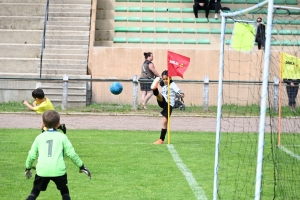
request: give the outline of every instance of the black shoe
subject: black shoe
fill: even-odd
[[[62,131],[65,135],[67,130],[66,128],[66,125],[64,124],[59,124],[61,125],[57,128],[61,130],[62,130]]]

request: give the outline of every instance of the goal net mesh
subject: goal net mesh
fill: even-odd
[[[271,27],[267,27],[267,5],[251,11],[246,14],[238,14],[233,17],[227,17],[224,44],[224,59],[222,89],[222,109],[219,147],[218,152],[218,170],[217,199],[253,199],[255,195],[256,174],[258,143],[258,136],[260,125],[260,111],[265,53],[264,46],[264,38],[257,39],[256,34],[258,27],[257,19],[261,18],[266,30]],[[282,81],[281,54],[282,52],[300,59],[300,10],[275,7],[273,13],[269,64],[267,104],[264,143],[264,150],[261,189],[261,199],[296,199],[300,197],[300,183],[299,179],[300,171],[300,107],[299,94],[296,98],[296,111],[291,110],[287,93],[287,84]],[[261,50],[257,44],[262,41]],[[295,66],[295,74],[299,66]]]

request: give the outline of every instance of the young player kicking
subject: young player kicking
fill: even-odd
[[[46,97],[42,89],[38,88],[34,90],[33,89],[32,96],[34,100],[33,105],[30,105],[26,100],[22,103],[25,105],[31,110],[37,112],[35,113],[43,114],[45,111],[50,110],[54,110],[54,107],[52,103],[49,98]],[[66,133],[66,128],[65,124],[61,124],[57,129],[58,129],[62,130],[65,135]],[[42,125],[42,129],[44,132],[44,128]]]
[[[160,82],[160,78],[159,77],[155,78],[153,82],[152,81],[151,89],[153,90],[153,94],[156,96],[158,105],[164,110],[161,111],[162,117],[162,127],[160,137],[157,141],[152,144],[164,144],[165,137],[167,132],[168,116],[168,71],[166,70],[162,72],[162,76],[163,84],[161,93],[159,93],[158,86]],[[180,89],[173,81],[170,76],[170,117],[175,103],[175,98],[176,94],[178,94],[183,98],[184,98],[184,94]]]
[[[32,174],[30,170],[33,168],[33,162],[37,160],[35,180],[34,179],[33,187],[30,194],[27,198],[27,200],[35,200],[39,195],[41,191],[45,191],[51,179],[55,183],[57,188],[60,192],[63,200],[70,200],[66,170],[66,166],[63,154],[67,155],[71,159],[73,163],[79,167],[79,172],[82,173],[83,172],[87,174],[90,179],[91,175],[89,171],[84,165],[82,161],[75,151],[70,141],[66,135],[60,133],[56,130],[59,125],[60,117],[58,113],[53,110],[51,110],[44,112],[42,117],[44,126],[48,129],[36,137],[32,145],[27,157],[25,165],[25,175],[28,180]]]

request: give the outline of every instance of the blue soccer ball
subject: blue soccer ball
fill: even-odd
[[[121,83],[119,82],[113,82],[110,86],[110,90],[112,94],[117,95],[121,93],[123,89],[123,87]]]

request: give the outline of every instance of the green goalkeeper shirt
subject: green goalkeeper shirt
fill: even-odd
[[[49,130],[42,133],[36,137],[33,143],[29,152],[26,161],[26,165],[25,163],[27,169],[31,169],[34,161],[38,159],[36,167],[36,174],[42,177],[55,177],[64,175],[66,172],[66,166],[64,160],[64,153],[69,157],[76,166],[81,167],[83,163],[79,156],[76,153],[70,141],[65,134],[63,134],[55,130]]]

